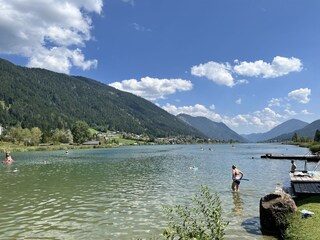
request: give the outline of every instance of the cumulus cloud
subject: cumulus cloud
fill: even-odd
[[[209,62],[208,63],[197,65],[199,66],[193,66],[191,69],[191,74],[200,77],[205,77],[211,80],[217,84],[220,85],[225,85],[229,87],[233,87],[235,84],[235,82],[231,72],[232,69],[230,64],[229,63],[223,64],[225,63]]]
[[[288,74],[292,72],[300,72],[302,69],[302,64],[300,60],[294,57],[290,58],[280,57],[282,56],[276,56],[271,63],[267,63],[261,60],[253,62],[239,62],[238,65],[234,66],[234,70],[236,74],[244,76],[253,77],[273,78],[283,76]]]
[[[0,41],[0,53],[20,55],[29,58],[28,67],[40,67],[64,73],[68,73],[73,65],[84,70],[97,67],[97,60],[86,60],[80,48],[85,47],[85,42],[92,39],[91,33],[92,21],[88,14],[93,13],[100,14],[102,10],[103,4],[103,0],[46,0],[48,1],[36,0],[23,1],[17,0],[0,0],[0,32],[1,36]]]
[[[289,99],[295,100],[299,102],[300,103],[305,104],[309,102],[310,100],[309,96],[311,95],[311,89],[305,88],[302,88],[292,91],[289,93],[288,94]]]
[[[121,82],[116,82],[109,84],[111,86],[123,91],[130,92],[136,95],[140,96],[149,100],[164,99],[166,95],[172,94],[178,91],[190,91],[193,87],[191,81],[180,79],[161,79],[148,77],[144,77],[139,81],[135,79],[125,80]]]
[[[273,98],[269,101],[268,106],[271,107],[273,106],[280,107],[283,101],[281,98]]]
[[[259,60],[254,62],[250,62],[235,60],[233,66],[229,63],[220,63],[211,61],[207,63],[198,65],[191,68],[191,74],[195,76],[201,77],[205,77],[219,85],[224,85],[230,87],[240,84],[247,84],[249,80],[242,79],[238,81],[234,75],[238,76],[251,77],[274,78],[283,76],[288,74],[292,72],[300,72],[303,68],[301,61],[297,58],[293,57],[289,58],[278,56],[276,56],[271,63],[263,62],[265,61]]]
[[[242,103],[242,99],[240,98],[236,100],[235,103],[240,105]]]

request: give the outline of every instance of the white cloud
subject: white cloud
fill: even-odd
[[[297,115],[297,113],[295,111],[288,108],[287,107],[284,111],[289,117]]]
[[[151,29],[149,29],[137,23],[133,23],[129,25],[135,29],[135,30],[143,32],[151,32]]]
[[[311,95],[311,89],[305,88],[302,88],[292,91],[289,93],[288,94],[289,99],[295,100],[299,102],[300,103],[305,104],[309,102],[310,100],[309,96]]]
[[[290,58],[280,57],[282,56],[276,56],[273,60],[271,64],[260,60],[253,62],[239,62],[234,68],[235,73],[239,75],[251,77],[258,77],[260,76],[264,78],[273,78],[283,76],[288,74],[292,72],[300,72],[302,69],[302,64],[300,60],[294,57]]]
[[[92,39],[91,34],[92,22],[88,14],[94,12],[100,15],[103,4],[102,0],[46,0],[48,1],[36,0],[23,1],[17,0],[0,0],[0,53],[21,55],[29,59],[28,67],[40,67],[64,73],[68,73],[73,65],[84,70],[97,66],[97,60],[85,60],[85,56],[79,48],[85,46],[85,42]]]
[[[166,95],[172,94],[178,91],[190,91],[193,87],[191,81],[180,79],[160,79],[156,78],[144,77],[139,81],[135,79],[125,80],[121,82],[116,82],[109,84],[109,85],[118,89],[124,91],[130,92],[136,95],[140,96],[149,100],[164,99]]]
[[[273,98],[269,101],[268,106],[268,107],[277,106],[275,107],[280,107],[283,100],[280,98]]]
[[[233,66],[229,63],[220,63],[211,61],[204,64],[197,65],[191,68],[191,74],[195,76],[201,77],[205,77],[219,85],[224,85],[230,87],[241,84],[247,84],[249,80],[242,79],[238,80],[232,75],[235,74],[242,76],[249,77],[253,77],[274,78],[283,76],[288,74],[292,72],[299,72],[303,69],[301,61],[295,57],[289,58],[279,56],[275,56],[271,64],[260,60],[254,62],[250,62],[235,60],[234,61],[235,66]]]
[[[313,113],[311,113],[306,109],[305,109],[301,111],[301,114],[306,115],[313,115]]]
[[[235,103],[240,105],[242,103],[242,99],[240,98],[236,100]]]
[[[229,63],[224,64],[222,63],[212,62],[208,62],[208,63],[197,65],[199,66],[193,66],[191,69],[191,74],[200,77],[205,77],[211,80],[217,84],[220,85],[224,85],[229,87],[233,87],[235,84],[233,77],[231,73],[231,67]]]
[[[170,113],[174,115],[177,115],[182,113],[187,114],[191,116],[197,117],[198,116],[203,116],[208,118],[214,121],[220,122],[222,119],[219,114],[217,114],[214,112],[208,109],[204,106],[200,104],[196,104],[193,106],[186,106],[178,107],[167,103],[166,105],[162,107],[165,110]]]
[[[122,0],[122,2],[127,3],[133,6],[135,5],[135,1],[133,0]]]
[[[213,104],[209,107],[211,110],[215,110],[215,108],[216,108],[214,104]]]

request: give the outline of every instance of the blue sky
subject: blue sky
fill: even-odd
[[[0,57],[22,66],[39,67],[73,75],[85,76],[146,98],[172,114],[186,113],[195,116],[204,116],[216,122],[223,122],[240,134],[245,133],[265,132],[285,121],[293,118],[302,120],[310,123],[320,118],[319,108],[320,44],[320,1],[315,0],[168,0],[26,0],[0,0]]]

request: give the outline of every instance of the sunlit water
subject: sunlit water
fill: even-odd
[[[280,160],[261,159],[260,156],[266,153],[291,154],[306,154],[309,150],[293,146],[269,144],[238,144],[234,145],[184,145],[131,147],[111,149],[71,150],[67,155],[64,151],[21,153],[13,153],[14,165],[0,167],[0,239],[142,239],[157,238],[167,226],[163,210],[163,205],[188,204],[192,196],[199,193],[199,184],[207,185],[212,193],[217,192],[222,202],[224,220],[229,222],[226,232],[226,239],[271,239],[273,238],[261,235],[259,221],[259,204],[260,198],[273,191],[278,183],[286,185],[289,181],[290,160]],[[231,193],[231,166],[235,163],[249,181],[242,181],[239,193]],[[189,166],[197,166],[197,171],[190,170]],[[304,162],[297,161],[298,169]],[[12,172],[16,167],[19,172]]]

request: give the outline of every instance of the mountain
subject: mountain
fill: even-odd
[[[193,117],[189,115],[185,114],[179,114],[177,117],[184,121],[199,131],[204,134],[209,138],[224,141],[228,141],[230,140],[242,142],[247,142],[247,140],[242,137],[228,127],[223,123],[219,123],[212,121],[207,118],[203,117]]]
[[[80,76],[71,76],[37,68],[28,68],[15,65],[5,60],[0,59],[0,125],[5,126],[11,126],[21,123],[22,127],[38,127],[43,131],[50,131],[57,128],[70,128],[75,121],[80,120],[87,122],[92,127],[123,131],[140,134],[143,133],[154,136],[174,136],[179,135],[202,136],[202,134],[179,119],[160,108],[154,104],[142,98],[126,92],[121,91],[100,82]]]
[[[297,130],[302,128],[308,125],[308,123],[295,119],[291,119],[275,127],[269,131],[264,133],[257,133],[245,135],[240,135],[247,139],[251,142],[261,142],[269,140],[274,138],[280,135],[290,133]]]
[[[316,130],[320,130],[320,120],[317,120],[313,122],[300,129],[293,131],[292,132],[280,135],[270,140],[277,141],[281,141],[292,140],[293,135],[296,133],[297,133],[298,137],[303,137],[308,138],[313,140],[315,136]]]

